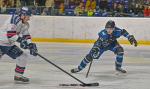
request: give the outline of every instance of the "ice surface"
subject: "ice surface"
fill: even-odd
[[[13,79],[14,73],[15,64],[14,60],[9,58],[10,57],[4,56],[0,61],[0,89],[150,89],[149,85],[150,83],[150,46],[143,46],[135,47],[127,45],[123,45],[125,52],[123,68],[127,69],[127,74],[123,75],[115,75],[115,64],[114,66],[115,59],[115,55],[111,52],[109,51],[104,53],[99,60],[95,60],[93,64],[88,78],[85,78],[87,70],[88,67],[79,73],[73,75],[81,80],[86,83],[90,83],[99,82],[100,86],[96,87],[65,87],[59,86],[59,84],[66,83],[80,83],[75,80],[58,69],[53,66],[42,59],[38,57],[36,57],[30,56],[29,63],[28,61],[27,69],[25,72],[25,76],[29,77],[31,81],[30,80],[30,84],[18,84],[14,83]],[[65,70],[69,72],[70,72],[70,69],[77,67],[77,66],[84,57],[88,52],[92,46],[92,44],[84,44],[62,43],[37,43],[39,51],[39,53],[53,62]]]

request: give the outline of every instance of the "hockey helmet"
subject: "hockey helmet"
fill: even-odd
[[[106,23],[105,28],[114,28],[115,26],[115,22],[112,20],[110,20]]]
[[[19,12],[20,17],[22,15],[27,16],[31,16],[31,12],[28,7],[22,7]]]

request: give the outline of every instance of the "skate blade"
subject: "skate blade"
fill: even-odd
[[[115,75],[120,76],[124,76],[128,74],[126,73],[124,73],[117,71],[116,70]]]
[[[18,81],[14,80],[14,83],[17,84],[29,84],[29,82]]]

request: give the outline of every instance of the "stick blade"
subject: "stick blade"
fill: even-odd
[[[99,86],[99,83],[87,83],[89,84],[85,84],[82,86]]]
[[[82,86],[82,84],[59,84],[59,86]]]
[[[59,86],[80,86],[85,87],[89,86],[90,87],[95,86],[99,86],[99,83],[89,83],[85,84],[59,84]]]

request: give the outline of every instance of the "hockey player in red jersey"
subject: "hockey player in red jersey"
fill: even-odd
[[[32,43],[31,38],[31,37],[28,31],[29,27],[29,23],[28,22],[30,19],[31,14],[28,8],[23,6],[17,14],[13,14],[6,22],[4,26],[0,29],[0,58],[4,55],[6,54],[7,55],[16,61],[16,65],[14,79],[15,81],[24,82],[29,82],[29,78],[23,76],[25,69],[27,63],[28,55],[22,51],[19,47],[15,45],[15,41],[16,42],[20,43],[20,47],[24,49],[28,49],[27,48],[30,50],[30,54],[34,56],[37,56],[37,48],[35,43]]]

